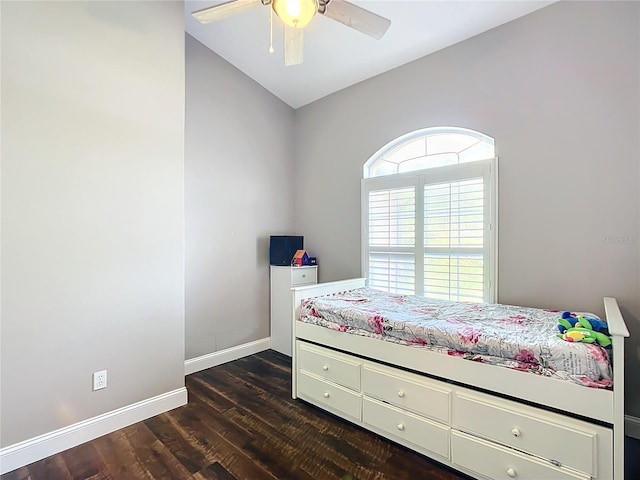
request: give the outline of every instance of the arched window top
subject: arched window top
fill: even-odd
[[[455,127],[431,127],[408,133],[392,141],[376,152],[364,165],[364,178],[377,177],[438,167],[481,160],[495,157],[494,139],[482,133],[472,130]]]

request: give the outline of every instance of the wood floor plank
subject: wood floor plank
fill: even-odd
[[[31,477],[28,466],[24,466],[6,474],[2,476],[2,480],[31,480]]]
[[[202,401],[199,397],[193,396],[191,401],[192,403],[191,408],[206,425],[228,441],[241,448],[243,448],[255,439],[255,433],[249,428],[244,428],[231,420],[235,409],[230,409],[223,415],[212,415],[208,405]]]
[[[144,423],[147,427],[166,447],[184,467],[188,471],[193,474],[199,471],[203,465],[207,464],[205,456],[201,451],[193,447],[192,444],[177,431],[168,418],[168,414],[165,413],[151,418],[144,421]]]
[[[73,478],[64,459],[63,453],[49,457],[29,465],[30,478],[41,480],[73,480]]]
[[[194,395],[198,395],[207,399],[211,409],[221,414],[230,409],[235,407],[235,402],[220,394],[216,390],[212,388],[210,383],[201,375],[190,375],[186,380],[186,385],[190,396]]]
[[[109,480],[112,478],[102,460],[96,451],[94,444],[87,442],[76,447],[74,451],[69,450],[62,452],[62,456],[70,474],[74,480],[82,480],[86,479],[101,480]]]
[[[275,385],[281,385],[290,395],[291,389],[291,366],[282,362],[283,360],[271,355],[271,358],[259,356],[244,357],[237,362],[232,362],[226,365],[229,367],[237,367],[244,370],[248,374],[265,380]]]
[[[234,433],[245,432],[251,432],[251,436],[243,444],[243,450],[249,454],[254,461],[267,467],[279,478],[291,477],[292,473],[296,468],[299,458],[296,447],[297,439],[287,437],[282,434],[282,418],[277,426],[266,424],[262,417],[253,412],[243,409],[239,406],[226,412],[225,417],[207,416],[207,412],[203,409],[201,415],[219,432],[224,436]],[[196,396],[192,396],[191,401],[194,407],[201,401],[204,408],[206,400]],[[297,478],[315,480],[301,470],[297,474]],[[288,422],[294,419],[287,416],[283,421]]]
[[[139,423],[132,426],[131,433],[127,439],[131,446],[135,455],[154,479],[167,479],[186,478],[191,474],[173,455],[167,447],[148,429],[144,423]]]
[[[115,479],[130,480],[136,480],[153,479],[150,473],[143,463],[138,459],[132,446],[128,439],[131,434],[131,426],[130,426],[97,439],[92,442],[95,446],[98,453],[109,471]]]
[[[210,465],[198,472],[193,476],[193,480],[239,480],[230,473],[220,464],[217,462],[211,465]]]
[[[234,475],[244,479],[274,479],[275,477],[255,463],[244,453],[241,445],[233,444],[231,440],[224,437],[207,422],[201,422],[192,407],[191,409],[177,409],[171,412],[168,416],[179,432],[187,438],[193,446],[201,451],[209,464],[218,462]]]

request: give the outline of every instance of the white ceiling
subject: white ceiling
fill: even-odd
[[[284,66],[283,51],[284,30],[278,16],[273,16],[273,54],[269,53],[269,6],[261,6],[206,25],[201,24],[191,16],[191,12],[224,2],[213,0],[185,0],[185,31],[292,107],[298,108],[332,93],[456,43],[553,3],[553,1],[531,0],[470,1],[398,0],[351,0],[356,4],[391,20],[391,27],[380,41],[374,39],[321,15],[316,15],[304,32],[304,60],[301,65]]]

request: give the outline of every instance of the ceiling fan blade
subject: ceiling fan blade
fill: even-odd
[[[344,0],[326,0],[323,7],[322,1],[318,12],[330,18],[376,39],[380,39],[385,34],[391,23],[390,20]]]
[[[223,19],[236,14],[263,4],[263,0],[232,0],[227,2],[193,12],[192,11],[192,16],[199,21],[204,24]]]
[[[290,66],[302,63],[303,59],[303,29],[290,26],[285,24],[285,39],[284,50],[285,66]]]

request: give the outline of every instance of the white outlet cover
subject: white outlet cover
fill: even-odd
[[[95,391],[101,389],[106,388],[107,384],[107,370],[97,372],[93,373],[93,390]]]

